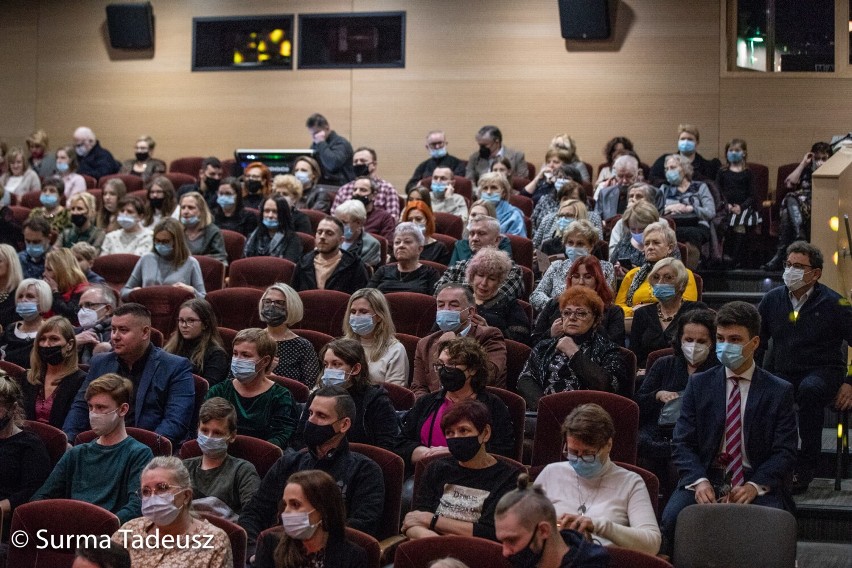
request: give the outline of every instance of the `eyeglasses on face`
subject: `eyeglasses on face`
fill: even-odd
[[[192,326],[200,322],[202,320],[195,318],[178,318],[177,322],[179,326]]]
[[[812,266],[808,265],[804,265],[797,263],[784,262],[784,268],[788,269],[793,268],[791,269],[805,270],[809,270],[813,268]]]
[[[148,498],[153,495],[160,496],[166,494],[172,489],[180,489],[180,486],[172,485],[165,483],[158,483],[153,488],[147,487],[143,487],[135,491],[140,498]]]
[[[273,306],[280,308],[286,308],[286,301],[282,300],[262,299],[262,306],[266,307]]]
[[[566,319],[572,319],[585,320],[591,316],[591,312],[584,310],[574,310],[566,309],[561,312],[562,317]]]

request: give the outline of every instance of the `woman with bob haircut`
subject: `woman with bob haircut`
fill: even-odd
[[[290,217],[291,215],[294,231],[312,235],[313,231],[310,220],[306,215],[298,210],[296,206],[302,198],[304,190],[302,184],[297,177],[291,174],[279,174],[274,177],[272,181],[272,196],[285,198],[290,207]]]
[[[302,183],[303,189],[303,193],[296,205],[297,208],[304,209],[313,209],[322,211],[329,214],[334,197],[326,188],[318,186],[319,182],[322,177],[322,173],[321,168],[317,160],[310,156],[300,156],[295,160],[292,171],[295,177]]]
[[[387,301],[383,293],[373,288],[364,288],[354,292],[350,297],[346,310],[349,315],[343,322],[343,331],[344,337],[358,341],[363,347],[369,362],[369,378],[374,383],[390,382],[403,386],[407,386],[409,363],[404,345],[395,338],[395,329]]]
[[[312,388],[321,369],[317,354],[311,342],[293,332],[289,327],[300,322],[304,314],[304,308],[300,296],[290,285],[278,282],[268,287],[264,292],[258,306],[260,319],[267,324],[266,331],[269,336],[276,344],[274,374],[296,380]]]
[[[66,248],[52,250],[47,253],[45,260],[43,279],[49,286],[53,296],[52,313],[66,317],[74,326],[78,324],[77,316],[80,298],[89,285],[88,279],[80,268],[72,251]]]
[[[435,268],[420,263],[420,256],[424,248],[425,237],[423,233],[414,222],[401,222],[394,231],[393,252],[396,262],[379,267],[372,276],[369,284],[369,288],[376,288],[384,293],[403,291],[432,295],[441,274]]]
[[[50,311],[53,300],[50,287],[44,280],[29,278],[21,281],[15,291],[15,303],[16,321],[4,327],[3,334],[0,338],[0,345],[5,353],[4,360],[15,364],[26,369],[30,367],[30,357],[35,338],[44,320],[42,316]]]
[[[71,226],[60,232],[54,245],[54,249],[69,248],[79,242],[85,242],[93,246],[99,255],[106,234],[95,222],[97,212],[96,201],[92,193],[85,192],[75,194],[69,198],[67,206],[70,216]]]
[[[432,237],[436,231],[435,216],[430,207],[425,201],[418,200],[408,202],[401,215],[401,222],[412,222],[420,230],[424,237],[423,249],[420,255],[420,258],[441,264],[448,265],[451,255],[451,253],[442,242],[436,240]],[[395,254],[391,254],[392,259],[395,258]],[[494,214],[496,217],[496,208]]]
[[[5,244],[0,244],[0,325],[4,330],[13,322],[18,320],[18,316],[15,311],[16,303],[15,291],[23,278],[22,270],[17,252],[11,245]]]
[[[180,197],[180,221],[184,228],[190,253],[194,255],[208,256],[227,265],[228,261],[223,237],[220,230],[213,222],[213,218],[206,201],[200,193],[192,191]]]
[[[509,200],[512,190],[510,182],[504,175],[492,172],[488,172],[479,177],[477,188],[477,192],[480,199],[494,203],[496,208],[497,218],[500,224],[501,233],[528,237],[523,213],[516,207],[510,204]]]
[[[268,167],[264,164],[260,162],[252,162],[245,167],[243,177],[243,201],[246,207],[259,210],[263,200],[269,196],[271,192],[272,175]]]
[[[193,373],[206,379],[211,386],[226,380],[229,370],[229,358],[224,349],[215,314],[207,300],[197,298],[186,301],[180,306],[177,323],[177,332],[172,334],[164,348],[166,352],[184,357],[192,363]]]
[[[512,263],[507,254],[492,247],[485,247],[475,254],[467,266],[466,279],[472,287],[476,306],[476,312],[485,319],[488,325],[499,329],[506,338],[525,343],[529,341],[531,323],[526,313],[517,301],[508,299],[503,295],[498,293],[512,268]]]

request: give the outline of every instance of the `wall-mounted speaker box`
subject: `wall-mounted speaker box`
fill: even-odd
[[[597,40],[608,39],[611,34],[611,26],[609,13],[608,0],[558,0],[562,38],[573,40]]]
[[[115,49],[149,49],[153,48],[154,31],[152,6],[150,2],[137,3],[111,4],[106,7],[108,33],[111,46]]]

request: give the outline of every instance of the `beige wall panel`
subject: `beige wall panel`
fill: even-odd
[[[6,0],[2,5],[0,20],[0,67],[3,71],[3,77],[0,81],[0,109],[0,139],[11,145],[22,144],[24,140],[33,130],[36,114],[36,77],[39,59],[37,40],[38,18],[39,13],[37,3],[26,0]]]

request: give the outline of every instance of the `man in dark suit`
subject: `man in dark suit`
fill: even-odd
[[[661,526],[663,534],[663,553],[671,553],[677,517],[681,510],[693,504],[710,505],[720,502],[753,504],[784,508],[784,479],[793,472],[797,441],[792,385],[755,366],[754,354],[760,343],[760,315],[753,305],[743,302],[732,302],[723,306],[717,313],[717,356],[724,365],[692,376],[683,395],[682,411],[674,432],[673,460],[680,474],[680,480],[663,513]]]
[[[502,158],[508,159],[511,164],[511,171],[510,176],[529,178],[529,172],[526,162],[524,153],[504,146],[502,142],[502,132],[495,126],[488,125],[481,128],[476,136],[476,141],[479,146],[479,150],[470,155],[467,165],[465,176],[476,184],[480,176],[489,171],[492,164]]]
[[[113,352],[93,356],[89,371],[66,418],[63,429],[71,443],[77,434],[90,428],[88,407],[85,398],[86,389],[93,380],[107,373],[115,373],[130,380],[133,384],[129,411],[125,418],[126,426],[133,426],[158,433],[170,439],[174,445],[185,439],[190,428],[194,406],[195,391],[191,365],[187,359],[168,353],[150,343],[151,313],[144,305],[128,302],[115,310],[111,323]]]

